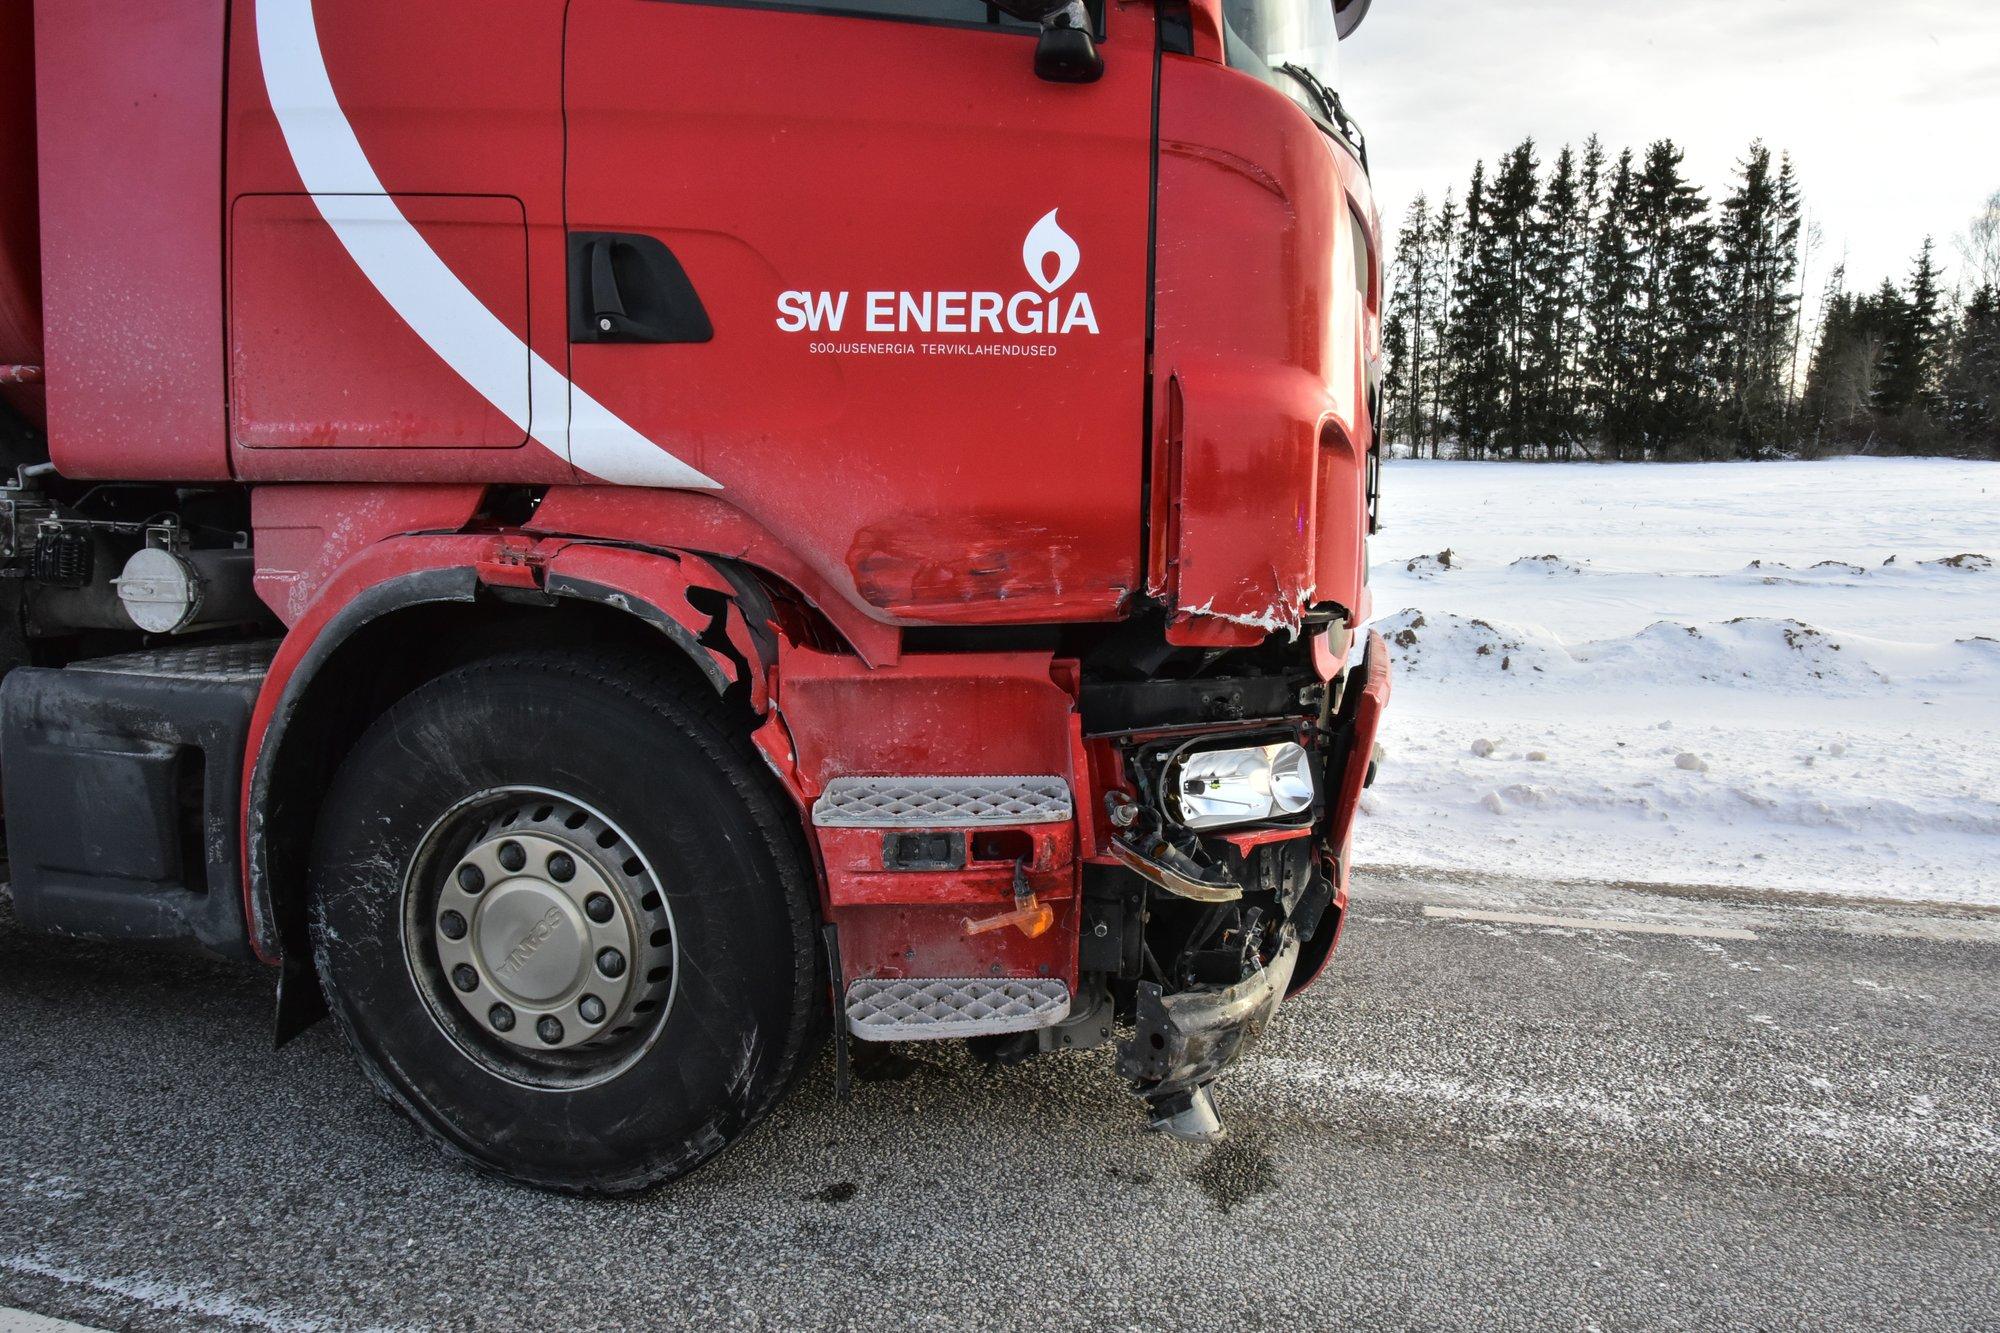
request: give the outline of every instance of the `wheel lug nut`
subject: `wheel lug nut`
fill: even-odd
[[[502,867],[510,872],[519,872],[526,864],[526,853],[519,843],[512,841],[502,843],[498,850],[497,858]]]
[[[587,994],[580,999],[578,1006],[579,1015],[584,1021],[594,1024],[601,1022],[605,1014],[604,1002],[597,996]]]
[[[453,984],[463,992],[470,992],[477,988],[479,981],[478,975],[474,968],[467,964],[460,964],[453,969],[452,976]]]
[[[545,1044],[555,1045],[563,1041],[564,1031],[561,1021],[552,1016],[544,1016],[537,1022],[536,1029],[537,1035]]]
[[[614,902],[605,894],[592,894],[585,901],[585,912],[592,921],[601,924],[611,920],[615,911]]]
[[[513,1010],[505,1004],[494,1004],[489,1011],[488,1019],[491,1026],[497,1031],[505,1033],[512,1030],[515,1026],[516,1018]]]
[[[467,933],[467,924],[463,915],[454,910],[448,910],[440,916],[438,924],[439,931],[448,939],[456,941],[463,938]]]
[[[572,857],[562,852],[555,852],[547,859],[547,872],[550,878],[559,883],[568,882],[576,874],[576,865]]]
[[[609,978],[616,978],[624,972],[626,967],[626,959],[617,949],[606,948],[599,951],[596,957],[597,966],[601,973]]]
[[[480,868],[472,864],[466,864],[459,867],[457,874],[457,880],[463,891],[469,894],[478,894],[485,886],[485,878]]]

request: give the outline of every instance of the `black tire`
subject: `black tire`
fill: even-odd
[[[529,1184],[574,1192],[613,1193],[641,1189],[686,1173],[744,1134],[792,1083],[825,1030],[825,983],[816,945],[814,893],[797,813],[704,681],[634,654],[550,650],[514,653],[461,666],[423,685],[381,715],[342,763],[322,806],[313,848],[310,919],[315,964],[332,1012],[361,1065],[381,1093],[431,1136],[486,1170]],[[555,790],[596,808],[645,859],[672,921],[672,995],[651,1019],[654,1036],[586,1081],[508,1077],[507,1055],[489,1055],[462,1014],[454,1017],[420,979],[422,944],[404,945],[423,930],[421,895],[440,829],[450,827],[459,804],[494,788]]]

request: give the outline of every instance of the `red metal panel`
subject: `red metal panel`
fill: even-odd
[[[889,870],[885,866],[885,836],[880,829],[819,829],[818,838],[828,878],[828,899],[834,907],[897,905],[959,905],[978,918],[1013,908],[1013,859],[973,860],[963,869],[932,871]],[[1016,830],[1034,847],[1029,883],[1039,898],[1072,897],[1074,878],[1074,824],[1051,824]]]
[[[570,8],[567,55],[569,221],[576,228],[652,233],[680,258],[716,329],[712,342],[666,346],[580,345],[571,350],[575,383],[725,486],[724,495],[793,544],[824,580],[903,620],[989,623],[1111,617],[1138,584],[1153,14],[1150,4],[1111,4],[1101,82],[1058,86],[1032,75],[1032,37],[1013,32],[737,7],[603,0]],[[1020,332],[994,315],[970,332],[982,291],[1043,319],[1058,304],[1058,333]],[[749,52],[768,77],[751,78],[718,52]],[[1084,295],[1097,332],[1071,322]],[[915,327],[925,300],[932,328]]]
[[[41,283],[35,169],[36,152],[33,11],[27,3],[0,5],[0,181],[7,184],[0,192],[0,366],[42,364]],[[43,419],[43,394],[39,384],[11,379],[0,371],[0,400],[11,404],[38,425]]]
[[[1161,80],[1156,327],[1156,524],[1168,524],[1176,539],[1155,549],[1152,583],[1183,616],[1169,637],[1204,644],[1230,641],[1230,626],[1255,633],[1295,627],[1305,604],[1331,601],[1359,615],[1363,594],[1362,455],[1369,435],[1364,388],[1374,337],[1372,318],[1355,280],[1357,233],[1349,218],[1373,216],[1367,180],[1358,163],[1277,90],[1255,78],[1200,59],[1166,56]],[[1233,243],[1244,235],[1261,238],[1255,247]]]
[[[1051,657],[1045,653],[970,653],[904,656],[893,669],[871,670],[854,658],[790,648],[781,654],[779,704],[790,729],[806,794],[815,797],[830,779],[846,776],[914,774],[942,775],[1067,774],[1071,766],[1069,723],[1074,700],[1051,680]]]
[[[1012,905],[1011,896],[984,909],[956,905],[924,907],[896,906],[841,909],[832,914],[838,927],[844,982],[867,977],[1048,977],[1064,981],[1074,992],[1079,973],[1079,905],[1075,897],[1049,901],[1055,919],[1049,931],[1031,940],[1011,926],[979,935],[966,935],[965,918],[1008,910]]]
[[[711,614],[694,605],[689,590],[702,587],[727,596],[724,625],[733,647],[749,666],[748,701],[753,712],[763,713],[768,700],[768,672],[775,664],[762,661],[746,630],[731,586],[701,557],[581,543],[567,545],[552,541],[544,564],[549,576],[573,577],[614,591],[666,616],[683,632],[682,647],[707,657],[722,681],[735,682],[741,673],[729,654],[700,642],[710,631]]]
[[[232,437],[245,448],[517,448],[528,441],[524,432],[458,376],[382,299],[355,290],[356,270],[312,199],[303,195],[243,195],[232,206],[230,314]],[[517,336],[525,337],[528,311],[527,235],[522,206],[518,199],[472,196],[395,196],[400,214],[420,227],[435,250]],[[519,363],[519,393],[526,400],[530,366],[524,352]]]
[[[201,480],[229,476],[224,404],[222,181],[224,0],[178,0],[171,4],[134,5],[120,0],[72,0],[36,7],[40,195],[48,412],[53,460],[67,476]]]
[[[521,446],[524,433],[474,391],[395,311],[322,220],[315,231],[304,199],[287,207],[243,196],[300,195],[305,187],[272,108],[259,46],[258,6],[245,0],[232,8],[228,158],[234,241],[251,252],[232,256],[232,275],[251,289],[232,296],[237,313],[261,324],[233,339],[244,400],[234,462],[249,479],[564,482],[575,477],[559,447]],[[535,352],[561,366],[566,354],[564,231],[561,192],[561,0],[344,0],[315,6],[313,30],[333,94],[375,177],[457,279]],[[316,332],[285,321],[290,300],[312,308],[323,328]],[[246,210],[260,224],[296,216],[296,228],[241,234]],[[305,357],[331,365],[287,374],[283,362],[311,338]],[[256,342],[269,332],[284,343],[266,362]],[[274,450],[280,441],[316,447]]]
[[[782,648],[777,703],[790,734],[801,803],[807,806],[833,777],[864,775],[1072,775],[1075,771],[1072,697],[1053,680],[1048,654],[905,655],[895,667],[870,671],[855,659]],[[956,872],[882,872],[882,834],[866,830],[814,830],[826,877],[829,919],[838,927],[845,980],[866,976],[1052,976],[1075,985],[1077,968],[1076,855],[1075,824],[1023,829],[1033,851],[1028,872],[1031,889],[1056,910],[1051,930],[1032,939],[1010,926],[977,937],[966,932],[966,919],[991,916],[1013,908],[1011,868],[976,863]],[[1078,789],[1074,799],[1087,804],[1093,793]]]
[[[527,527],[533,532],[613,539],[659,548],[705,552],[736,558],[766,571],[796,589],[834,624],[866,666],[894,665],[900,652],[900,632],[858,608],[844,591],[831,585],[791,547],[736,506],[732,497],[711,493],[594,486],[552,488]]]
[[[470,521],[484,493],[480,486],[329,485],[258,486],[252,493],[256,587],[261,599],[287,624],[296,624],[332,575],[350,557],[385,538],[404,533],[454,531]]]

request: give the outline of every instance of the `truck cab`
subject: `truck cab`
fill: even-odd
[[[15,916],[45,933],[199,947],[273,968],[280,1039],[330,1013],[376,1085],[432,1137],[487,1169],[558,1189],[635,1189],[690,1170],[756,1122],[831,1035],[838,1078],[882,1042],[963,1038],[996,1062],[1108,1045],[1156,1128],[1219,1133],[1210,1087],[1330,956],[1344,916],[1355,815],[1389,681],[1365,586],[1378,457],[1380,235],[1361,132],[1340,98],[1336,54],[1368,0],[844,0],[831,4],[662,0],[195,0],[142,16],[93,0],[10,9],[0,147],[13,189],[0,220],[0,393],[10,485],[0,492],[0,765]]]

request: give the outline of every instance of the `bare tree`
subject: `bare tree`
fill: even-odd
[[[2000,287],[2000,190],[1994,190],[1957,242],[1957,248],[1966,266],[1966,285],[1975,290],[1991,287]]]

